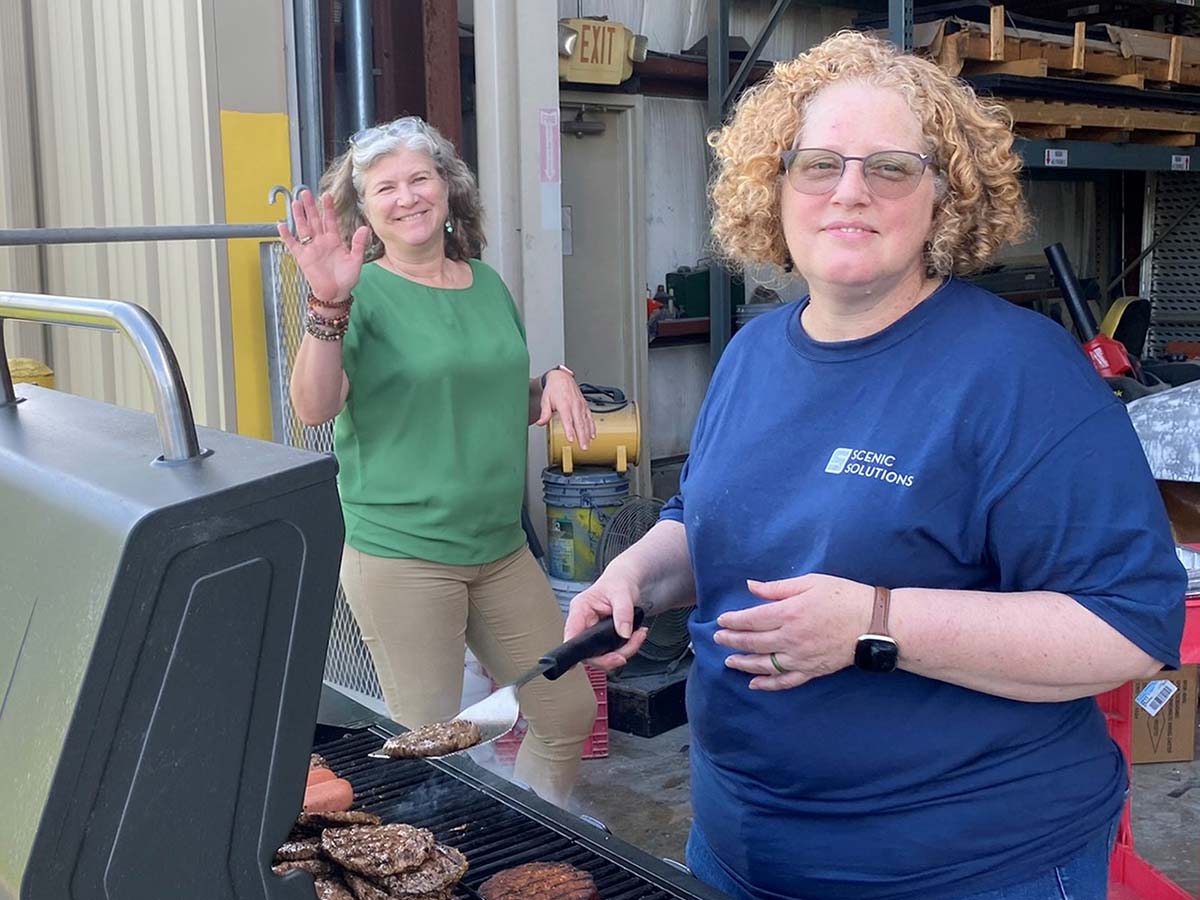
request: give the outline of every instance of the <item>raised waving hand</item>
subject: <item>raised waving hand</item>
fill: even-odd
[[[318,201],[310,191],[305,190],[300,193],[292,204],[295,234],[282,222],[277,225],[281,239],[296,261],[314,296],[320,302],[333,303],[346,299],[359,279],[370,234],[368,226],[361,226],[355,231],[350,247],[344,244],[339,233],[332,197],[326,193]]]

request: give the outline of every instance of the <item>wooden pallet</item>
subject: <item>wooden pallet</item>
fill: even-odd
[[[1090,140],[1112,143],[1138,143],[1180,147],[1196,147],[1200,126],[1200,114],[1171,112],[1125,107],[1106,107],[1060,102],[997,98],[1013,115],[1015,131],[1028,138]]]
[[[1004,74],[1040,77],[1055,74],[1144,88],[1147,82],[1200,88],[1200,39],[1108,26],[1108,41],[1086,38],[1086,23],[1076,21],[1072,37],[1007,27],[1003,5],[992,6],[989,26],[956,19],[957,32],[946,29],[949,19],[921,28],[926,43],[917,45],[950,74]]]
[[[1123,131],[1170,132],[1193,134],[1200,134],[1200,114],[1175,112],[1129,107],[1102,107],[1085,104],[1006,98],[997,98],[1009,109],[1016,123],[1109,129]]]
[[[1061,125],[1015,123],[1014,130],[1019,136],[1032,139],[1094,141],[1113,144],[1132,143],[1186,148],[1195,147],[1197,143],[1197,135],[1190,133],[1172,133],[1085,127]]]

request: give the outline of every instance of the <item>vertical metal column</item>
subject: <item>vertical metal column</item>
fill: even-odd
[[[710,129],[720,127],[724,121],[725,107],[724,99],[729,82],[729,54],[728,50],[729,0],[709,0],[707,52],[708,94],[708,116]],[[710,343],[711,365],[715,368],[731,337],[731,293],[729,272],[715,261],[710,264]]]
[[[348,0],[344,7],[345,19],[344,23],[347,64],[351,93],[351,119],[355,131],[367,128],[374,124],[375,108],[371,0]]]
[[[480,189],[489,222],[484,260],[497,269],[520,303],[527,329],[532,371],[541,372],[565,358],[566,341],[562,255],[560,120],[557,43],[558,0],[474,0],[477,128]],[[526,501],[531,519],[536,525],[546,521],[541,489],[541,470],[547,465],[545,441],[530,441],[526,481]]]
[[[295,0],[294,8],[300,137],[300,183],[308,185],[315,190],[325,165],[321,77],[320,33],[318,0]]]
[[[898,48],[906,52],[913,50],[913,0],[889,0],[888,5],[889,29],[889,39]]]

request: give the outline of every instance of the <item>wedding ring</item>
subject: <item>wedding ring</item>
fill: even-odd
[[[770,653],[769,658],[771,663],[775,669],[780,674],[786,674],[787,670],[780,663],[775,653]]]
[[[299,244],[306,245],[312,242],[314,238],[310,235],[299,239]]]

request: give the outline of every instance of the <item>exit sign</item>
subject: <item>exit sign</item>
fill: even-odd
[[[559,78],[570,82],[605,84],[618,84],[632,76],[632,58],[635,54],[635,37],[630,30],[618,22],[581,18],[561,20],[560,24],[573,28],[578,34],[571,56],[567,58],[559,57]]]

